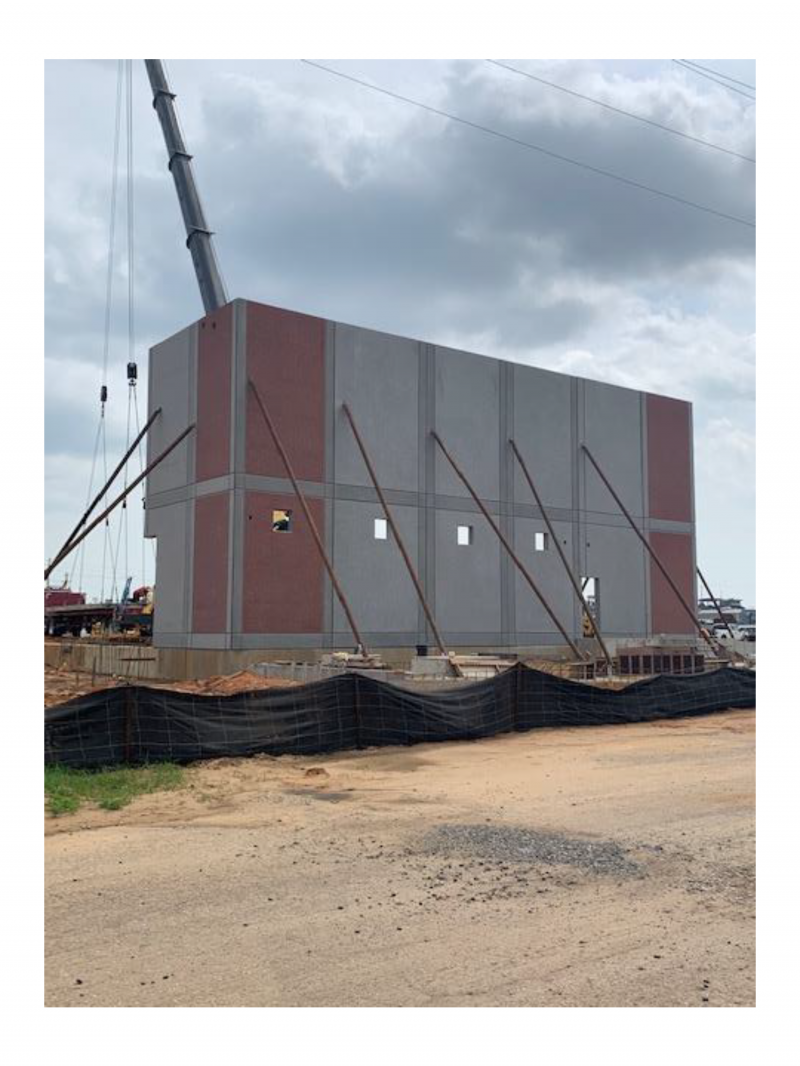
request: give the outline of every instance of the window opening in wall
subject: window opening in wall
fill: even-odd
[[[388,536],[388,531],[387,520],[382,518],[376,518],[374,521],[374,539],[381,540],[386,540]]]
[[[535,532],[534,539],[534,543],[535,551],[540,552],[549,550],[549,537],[547,532]]]
[[[457,544],[460,546],[470,546],[473,542],[473,527],[468,525],[459,525],[457,528]]]
[[[581,576],[581,590],[585,599],[592,617],[599,626],[600,619],[599,581],[596,577],[588,576]],[[584,610],[582,622],[582,630],[584,636],[592,636],[594,631],[589,618]]]
[[[291,531],[292,525],[292,515],[293,513],[291,509],[275,509],[272,513],[272,530],[275,532],[287,532]]]

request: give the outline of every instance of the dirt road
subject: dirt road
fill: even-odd
[[[749,1005],[754,1003],[754,712],[740,712],[646,725],[539,731],[471,743],[453,743],[302,758],[223,760],[190,768],[187,790],[143,797],[120,812],[87,811],[47,821],[46,1001],[50,1006],[223,1006],[313,1005],[518,1006]]]

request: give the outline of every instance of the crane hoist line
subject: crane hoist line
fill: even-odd
[[[153,94],[153,106],[158,114],[167,149],[169,170],[172,174],[187,233],[186,244],[190,252],[206,313],[213,313],[229,301],[217,259],[211,231],[208,227],[191,165],[192,156],[187,151],[178,120],[174,102],[175,94],[171,91],[162,60],[144,60]]]

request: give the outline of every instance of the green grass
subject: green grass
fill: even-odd
[[[106,810],[117,810],[125,806],[138,795],[179,788],[184,784],[185,770],[174,763],[158,763],[151,765],[90,770],[76,770],[58,766],[45,767],[45,793],[50,813],[55,816],[75,812],[84,804],[93,803]]]

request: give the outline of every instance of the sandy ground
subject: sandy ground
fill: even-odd
[[[229,695],[245,691],[252,691],[261,689],[294,687],[300,683],[289,680],[268,678],[249,670],[242,670],[232,674],[218,675],[192,681],[162,681],[146,680],[139,682],[150,687],[169,689],[173,691],[221,695]],[[44,705],[48,708],[89,693],[132,683],[132,679],[98,674],[93,681],[91,673],[71,670],[64,666],[56,668],[46,666],[44,676]]]
[[[67,1006],[368,1006],[721,1006],[754,1004],[754,711],[735,712],[658,724],[538,731],[481,741],[365,751],[304,760],[292,757],[221,760],[190,767],[187,790],[143,797],[120,812],[86,811],[46,822],[46,1003]]]

